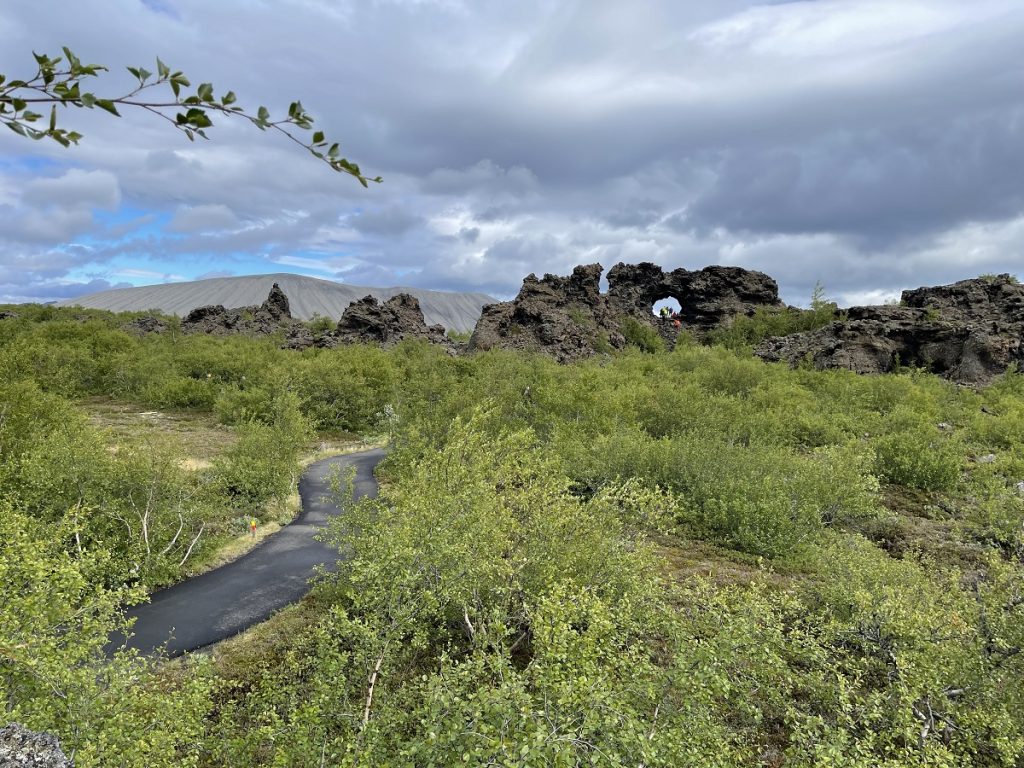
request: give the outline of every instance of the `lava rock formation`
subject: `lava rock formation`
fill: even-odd
[[[682,328],[699,335],[731,322],[736,315],[751,315],[760,306],[781,307],[776,281],[764,273],[733,267],[710,266],[698,271],[679,269],[667,272],[651,262],[634,265],[618,264],[608,272],[608,294],[600,293],[600,279],[603,269],[599,264],[578,266],[568,278],[547,274],[541,279],[529,274],[515,300],[485,306],[470,341],[469,351],[497,348],[542,351],[565,363],[626,346],[623,324],[629,319],[655,329],[672,346],[680,330],[673,324],[654,316],[652,309],[656,301],[674,297],[682,306],[678,316]]]
[[[408,294],[400,293],[381,304],[375,297],[369,295],[349,305],[334,330],[316,334],[304,326],[296,326],[290,334],[286,344],[287,348],[300,349],[311,347],[334,347],[340,344],[375,343],[385,346],[391,346],[407,339],[421,339],[444,347],[451,353],[455,354],[455,346],[447,336],[443,325],[427,326],[418,299]]]
[[[1024,287],[1008,274],[960,281],[951,285],[904,291],[899,306],[852,307],[846,313],[847,317],[814,331],[766,339],[754,351],[765,361],[785,361],[795,366],[806,360],[818,368],[845,368],[860,373],[885,373],[902,366],[920,367],[960,383],[983,384],[1005,371],[1011,363],[1020,363],[1024,354]]]
[[[214,335],[222,335],[235,333],[263,334],[268,335],[294,324],[289,309],[288,299],[277,283],[274,283],[265,301],[259,306],[244,307],[228,309],[221,305],[212,305],[199,307],[191,311],[181,322],[182,331],[186,333],[202,333]]]

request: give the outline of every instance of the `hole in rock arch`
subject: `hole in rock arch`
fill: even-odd
[[[665,298],[657,300],[653,305],[652,310],[653,314],[657,317],[662,317],[662,308],[667,308],[669,316],[673,313],[679,313],[681,310],[680,302],[675,298],[670,296]]]

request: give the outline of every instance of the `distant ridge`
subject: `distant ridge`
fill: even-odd
[[[118,289],[94,293],[58,302],[58,306],[78,306],[119,312],[154,310],[183,317],[195,307],[219,304],[229,308],[258,305],[265,300],[273,284],[277,282],[289,299],[291,312],[294,317],[307,320],[317,314],[338,320],[351,302],[372,294],[382,302],[399,293],[409,293],[419,300],[427,324],[442,324],[446,329],[461,332],[472,332],[484,305],[494,303],[495,299],[483,293],[457,293],[402,287],[379,288],[351,285],[286,273],[264,275],[215,278],[186,282]]]

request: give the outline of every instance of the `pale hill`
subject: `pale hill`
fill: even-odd
[[[154,310],[183,317],[197,307],[219,304],[229,308],[258,305],[265,300],[273,284],[277,282],[289,299],[292,317],[309,320],[316,314],[338,320],[351,302],[372,294],[382,302],[400,293],[407,293],[418,298],[427,324],[442,324],[446,329],[461,332],[472,331],[484,305],[496,301],[486,294],[445,292],[403,287],[378,288],[352,285],[292,274],[280,273],[264,275],[216,278],[187,282],[119,289],[90,294],[59,302],[59,306],[79,306],[120,312]]]

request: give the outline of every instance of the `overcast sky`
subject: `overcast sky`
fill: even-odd
[[[575,264],[653,261],[667,268],[733,264],[769,272],[790,303],[806,303],[817,280],[842,304],[882,302],[908,287],[949,282],[988,272],[1024,273],[1024,2],[1013,0],[817,0],[751,3],[736,0],[154,0],[5,0],[0,7],[0,72],[11,78],[34,74],[32,51],[55,53],[66,44],[85,61],[111,67],[94,89],[115,96],[131,85],[124,65],[155,67],[156,55],[193,79],[236,91],[240,103],[281,114],[295,98],[366,172],[386,180],[365,190],[281,138],[220,118],[207,141],[191,144],[169,125],[145,113],[64,112],[60,119],[86,136],[76,149],[27,141],[6,130],[0,137],[0,302],[58,299],[119,285],[286,271],[363,285],[408,285],[510,296],[528,272],[567,274]]]

